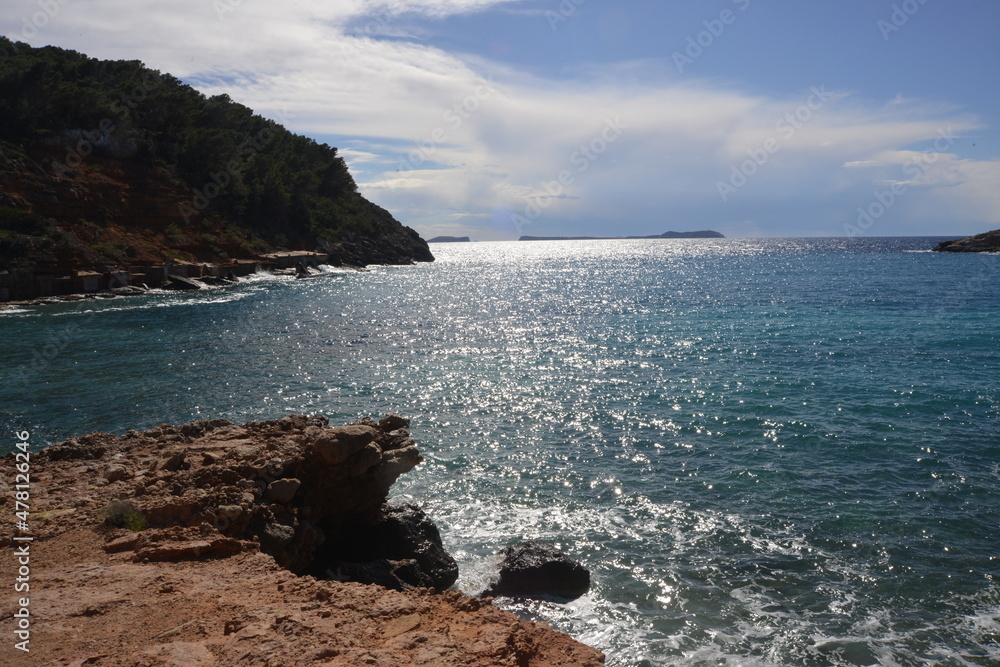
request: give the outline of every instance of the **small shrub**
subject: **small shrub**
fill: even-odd
[[[139,532],[147,527],[147,523],[145,517],[139,512],[127,501],[114,500],[104,509],[104,525],[111,527],[121,528],[125,528],[134,532]]]
[[[50,227],[47,221],[40,215],[30,212],[4,206],[0,208],[0,229],[6,230],[12,232],[31,235],[43,235]]]
[[[95,251],[105,258],[115,262],[123,261],[124,255],[123,249],[119,243],[109,245],[102,243],[96,243],[92,245],[93,250]]]

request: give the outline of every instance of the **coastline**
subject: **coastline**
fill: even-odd
[[[681,253],[681,267],[701,266],[703,271],[679,275],[674,249],[658,243],[566,244],[520,250],[511,242],[450,249],[439,265],[299,282],[291,278],[263,279],[225,290],[33,309],[22,316],[1,317],[8,342],[4,364],[21,376],[5,386],[8,432],[31,429],[36,447],[99,428],[117,434],[209,416],[241,423],[291,412],[329,414],[332,423],[348,423],[371,410],[405,406],[428,462],[397,482],[390,497],[424,504],[461,567],[460,589],[479,594],[493,557],[513,539],[550,539],[593,570],[595,586],[583,601],[567,606],[497,599],[497,604],[523,618],[545,621],[608,654],[608,664],[739,660],[768,653],[785,665],[816,661],[839,649],[812,639],[838,635],[839,619],[822,611],[851,597],[842,613],[861,619],[897,603],[901,610],[873,631],[860,631],[849,647],[859,664],[886,653],[899,662],[919,662],[925,627],[939,627],[942,655],[992,655],[989,634],[971,634],[964,618],[989,618],[991,590],[980,595],[990,553],[989,522],[997,508],[994,479],[973,465],[996,443],[990,404],[982,399],[996,350],[994,262],[931,253],[928,238],[715,241]],[[746,618],[769,622],[762,605],[796,609],[799,621],[758,635],[740,634]],[[902,535],[859,535],[853,522],[871,517],[905,521]],[[553,290],[553,267],[562,270],[588,311],[563,317],[566,289]],[[913,483],[931,492],[941,484],[965,472],[969,481],[928,503],[912,496]],[[924,538],[920,530],[966,506],[953,531]],[[906,555],[913,570],[879,568],[881,545]],[[908,384],[929,383],[912,397],[893,402],[901,378],[880,368],[900,368]],[[745,601],[728,594],[763,576],[774,587]],[[815,385],[773,374],[789,368],[810,368]],[[635,346],[590,347],[590,335],[643,343]],[[804,531],[790,535],[783,519],[791,503]],[[594,371],[611,366],[629,370],[632,386],[612,381],[618,373]],[[853,513],[850,522],[835,521],[828,504]],[[928,293],[959,295],[946,305],[927,300]],[[912,538],[927,547],[920,555],[902,551]],[[706,378],[688,382],[684,370],[703,367]],[[754,471],[779,471],[754,477],[743,475],[751,451]],[[971,332],[955,347],[956,320]],[[870,435],[881,424],[892,424],[883,441]],[[732,640],[715,645],[712,632],[720,629]],[[957,621],[941,620],[941,608],[955,609]],[[769,437],[764,419],[776,423],[777,442]],[[817,350],[815,332],[826,332],[829,341]],[[583,399],[582,427],[573,415]],[[935,557],[952,546],[947,563]],[[676,474],[689,465],[698,476]],[[854,508],[857,493],[870,502]],[[925,510],[927,520],[906,518]]]
[[[544,625],[525,621],[494,606],[490,598],[475,599],[454,590],[403,584],[399,590],[345,580],[343,567],[329,564],[328,576],[318,577],[306,563],[323,552],[323,543],[338,543],[338,526],[367,520],[383,505],[391,482],[421,461],[403,418],[394,415],[331,429],[323,417],[292,416],[239,426],[221,419],[116,435],[95,433],[0,461],[4,487],[20,468],[30,470],[29,490],[23,497],[31,509],[22,525],[4,521],[0,529],[7,543],[26,545],[30,585],[21,619],[9,613],[0,622],[6,636],[25,626],[28,654],[5,642],[0,651],[4,664],[185,665],[270,665],[278,655],[282,664],[354,665],[452,664],[596,667],[605,656]],[[387,561],[391,573],[412,574],[413,559]],[[19,575],[16,559],[7,558],[0,567],[11,582]],[[3,493],[0,504],[14,517],[13,493]]]
[[[157,266],[151,281],[149,271],[143,272],[122,271],[109,274],[119,285],[99,287],[102,275],[107,282],[108,274],[91,274],[96,278],[81,288],[81,281],[66,277],[64,281],[71,281],[76,291],[48,294],[21,300],[0,300],[0,312],[10,309],[97,300],[106,300],[146,294],[157,289],[176,291],[195,291],[234,286],[255,275],[295,276],[299,278],[313,278],[328,275],[321,270],[323,266],[363,272],[368,265],[329,265],[330,255],[326,253],[299,251],[289,251],[266,256],[260,259],[237,260],[230,264],[181,264]]]

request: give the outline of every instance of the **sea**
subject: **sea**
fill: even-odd
[[[354,271],[333,270],[310,281],[264,275],[230,288],[17,308],[0,313],[0,441],[11,450],[15,431],[29,430],[35,447],[96,430],[116,433],[219,416],[239,423],[296,413],[327,414],[334,425],[395,411],[407,416],[426,462],[396,482],[393,499],[420,503],[441,529],[445,545],[460,564],[459,588],[476,595],[489,581],[499,549],[528,538],[551,542],[591,570],[590,593],[572,602],[496,600],[522,617],[541,621],[607,653],[610,666],[716,665],[998,665],[1000,657],[1000,255],[929,253],[939,238],[899,238],[641,240],[435,244],[435,263]]]

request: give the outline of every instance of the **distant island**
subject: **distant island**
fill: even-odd
[[[994,230],[985,233],[960,239],[940,242],[933,250],[937,252],[969,252],[992,253],[1000,253],[1000,230]]]
[[[428,243],[446,243],[467,242],[471,242],[471,238],[467,237],[439,236],[427,240]]]
[[[704,231],[682,232],[669,231],[659,235],[639,236],[611,237],[589,237],[585,236],[571,237],[556,237],[522,236],[518,239],[521,241],[552,241],[575,240],[611,240],[634,239],[692,239],[715,238],[725,238],[723,234],[710,230],[702,230]]]

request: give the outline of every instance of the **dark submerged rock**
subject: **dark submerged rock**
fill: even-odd
[[[530,541],[508,547],[500,553],[499,577],[489,585],[482,595],[500,595],[531,598],[548,597],[567,600],[575,599],[586,593],[590,585],[590,574],[587,569],[553,546],[537,541]]]

